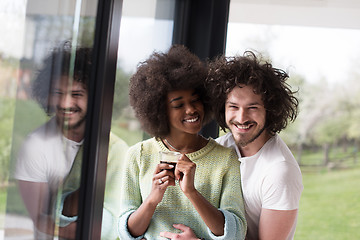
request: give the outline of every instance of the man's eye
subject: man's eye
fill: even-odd
[[[52,95],[59,96],[60,96],[64,93],[58,91],[54,91],[53,93],[52,91]]]
[[[232,105],[228,105],[227,108],[232,110],[236,110],[239,108],[236,106]]]

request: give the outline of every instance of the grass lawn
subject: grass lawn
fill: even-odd
[[[327,240],[337,239],[346,240],[360,239],[360,175],[360,168],[346,169],[334,171],[325,171],[317,173],[303,173],[304,190],[300,202],[300,209],[297,228],[295,236],[296,240],[306,239]]]

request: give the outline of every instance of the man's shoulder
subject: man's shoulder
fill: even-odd
[[[52,119],[50,120],[28,134],[25,139],[24,142],[25,145],[43,145],[50,145],[54,143],[54,141],[58,141],[62,135],[60,131],[58,129],[56,125],[56,120]]]
[[[227,147],[231,147],[235,145],[235,142],[231,132],[227,133],[226,134],[215,139],[216,142],[223,146]]]
[[[278,175],[287,175],[288,178],[290,173],[290,175],[297,175],[301,174],[300,168],[294,156],[291,151],[282,139],[277,135],[276,135],[267,142],[259,157],[259,161],[261,162],[263,167],[267,173],[267,175],[275,174]],[[274,171],[270,171],[269,169],[275,169]]]
[[[213,148],[211,152],[215,152],[219,154],[219,155],[226,154],[234,154],[236,157],[236,153],[234,149],[230,147],[225,146],[217,141],[217,139],[215,140],[211,138],[209,144],[212,144]]]
[[[289,163],[296,163],[296,159],[287,145],[281,138],[279,135],[275,135],[273,138],[273,140],[270,145],[269,143],[268,149],[275,155],[277,155],[285,160]]]

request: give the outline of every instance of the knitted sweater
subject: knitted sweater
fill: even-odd
[[[176,223],[181,223],[191,227],[197,236],[207,239],[220,239],[235,240],[244,239],[246,231],[246,226],[245,213],[240,180],[239,162],[235,152],[218,144],[211,138],[207,145],[201,149],[192,153],[186,154],[188,158],[196,164],[196,170],[194,183],[197,190],[214,206],[222,211],[225,217],[224,236],[217,236],[213,235],[201,218],[190,201],[181,190],[178,184],[168,187],[163,197],[162,201],[158,204],[149,226],[144,236],[136,238],[131,237],[127,229],[127,220],[131,213],[136,210],[151,192],[152,183],[152,179],[156,166],[159,162],[159,151],[169,151],[161,141],[152,138],[134,145],[129,149],[123,173],[123,186],[121,196],[121,215],[118,228],[120,239],[140,239],[144,237],[147,239],[164,239],[159,236],[160,231],[165,231],[176,232],[172,225]]]

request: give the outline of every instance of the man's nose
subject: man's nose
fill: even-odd
[[[249,120],[248,118],[248,114],[247,110],[243,108],[239,108],[239,109],[236,113],[236,121],[240,123],[244,123]]]
[[[60,99],[59,106],[64,109],[67,109],[72,107],[73,103],[73,99],[70,94],[63,94],[61,98]]]

